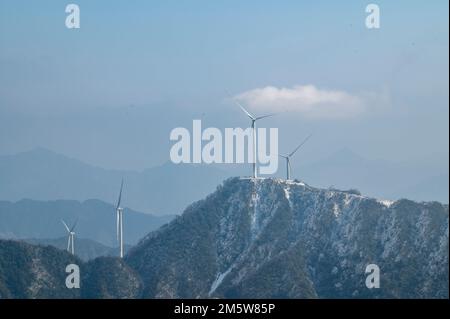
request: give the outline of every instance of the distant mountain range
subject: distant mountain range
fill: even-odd
[[[72,159],[45,149],[40,148],[10,156],[0,156],[0,200],[17,201],[26,198],[40,200],[72,199],[82,201],[94,198],[113,204],[117,201],[121,178],[125,178],[124,205],[136,210],[157,215],[172,214],[180,214],[187,205],[205,196],[225,179],[232,176],[249,174],[251,168],[247,165],[194,165],[190,164],[176,165],[169,162],[163,165],[145,170],[141,172],[133,171],[108,170],[86,164],[78,160]],[[294,175],[314,186],[325,188],[332,186],[343,189],[356,188],[365,194],[380,198],[395,199],[406,198],[418,201],[437,201],[449,203],[449,178],[448,171],[438,172],[430,172],[420,167],[399,163],[393,163],[382,160],[369,160],[362,157],[348,149],[342,149],[326,158],[304,166],[300,153],[292,162]],[[284,177],[285,165],[281,160],[279,166],[279,176]]]
[[[449,298],[449,262],[449,207],[436,202],[419,203],[408,200],[388,201],[365,197],[356,192],[314,188],[298,181],[288,182],[278,179],[262,179],[255,181],[232,177],[208,197],[189,206],[183,214],[159,229],[150,233],[131,249],[123,260],[113,257],[100,257],[86,263],[63,250],[47,246],[36,246],[21,242],[0,240],[0,298]],[[81,290],[65,289],[65,267],[69,263],[78,263],[81,271]],[[380,268],[380,288],[367,289],[365,267],[374,263]]]
[[[209,166],[181,165],[176,165],[169,162],[164,165],[139,172],[133,171],[108,170],[89,165],[42,148],[38,148],[31,151],[8,156],[0,156],[0,199],[12,201],[16,201],[26,198],[38,200],[55,200],[59,199],[78,200],[82,201],[93,198],[102,200],[109,203],[116,203],[122,177],[125,181],[123,197],[123,205],[136,210],[159,215],[169,214],[180,214],[187,205],[205,196],[229,175],[225,172]]]
[[[89,200],[82,202],[71,200],[41,201],[30,200],[21,200],[17,202],[0,201],[0,238],[19,239],[44,239],[66,237],[66,231],[61,222],[62,219],[71,224],[78,220],[76,228],[76,244],[79,238],[90,239],[109,247],[117,247],[115,206],[99,200]],[[124,208],[124,239],[126,244],[134,244],[146,234],[171,220],[173,216],[168,215],[162,216],[155,216]]]
[[[377,198],[398,199],[405,198],[417,201],[439,201],[445,203],[449,203],[449,176],[448,171],[430,171],[418,165],[391,162],[384,160],[369,160],[348,149],[342,149],[326,158],[307,165],[295,165],[302,162],[300,158],[293,162],[295,176],[300,176],[302,180],[307,181],[309,184],[324,188],[332,186],[342,189],[357,188],[363,193]]]

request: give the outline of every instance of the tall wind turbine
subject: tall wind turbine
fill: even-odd
[[[256,129],[256,122],[262,119],[276,115],[277,114],[270,114],[262,116],[257,117],[253,115],[244,108],[239,102],[234,99],[233,100],[241,109],[251,120],[252,136],[253,157],[253,178],[257,178],[257,158]]]
[[[68,233],[68,240],[67,247],[67,251],[74,255],[74,236],[75,234],[74,230],[76,226],[77,222],[77,220],[74,224],[70,229],[67,224],[62,220],[61,220],[64,226]]]
[[[295,148],[292,152],[287,155],[281,155],[279,156],[285,159],[286,159],[286,164],[287,180],[290,180],[291,178],[291,165],[290,161],[292,156],[304,145],[311,136],[311,133],[304,141]]]
[[[117,231],[117,238],[119,242],[120,254],[120,258],[123,258],[124,253],[123,242],[123,208],[120,206],[121,202],[122,193],[123,185],[123,179],[122,179],[119,196],[118,201],[116,208],[117,219],[116,223]]]

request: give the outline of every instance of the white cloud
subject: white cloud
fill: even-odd
[[[350,94],[344,91],[319,89],[313,85],[298,85],[291,88],[280,88],[269,86],[263,88],[259,88],[244,92],[234,97],[237,100],[241,102],[259,115],[260,112],[281,112],[285,111],[301,113],[306,116],[316,118],[341,118],[352,117],[360,114],[365,111],[364,98]]]

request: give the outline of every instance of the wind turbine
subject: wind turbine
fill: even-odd
[[[256,159],[257,154],[256,135],[256,122],[262,119],[276,115],[275,113],[257,117],[253,115],[244,108],[239,102],[234,99],[232,99],[241,109],[251,120],[252,124],[251,123],[252,132],[252,136],[253,156],[253,178],[257,179],[257,157]]]
[[[61,220],[68,233],[68,240],[67,247],[67,251],[74,255],[74,237],[75,233],[74,230],[77,224],[77,221],[75,222],[71,228],[69,228],[67,224],[62,220]]]
[[[287,155],[278,155],[281,157],[285,159],[286,159],[286,166],[287,176],[287,180],[290,180],[291,178],[291,165],[290,161],[292,156],[303,146],[312,135],[310,134],[309,136],[290,153]]]
[[[117,234],[117,238],[119,242],[120,254],[120,258],[123,258],[124,253],[123,242],[123,208],[120,206],[121,202],[122,192],[124,180],[122,179],[119,196],[118,201],[116,208],[117,222],[116,220]]]

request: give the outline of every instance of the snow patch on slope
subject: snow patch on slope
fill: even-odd
[[[285,196],[289,203],[290,208],[293,209],[293,204],[290,197],[290,187],[288,186],[289,187],[285,187],[284,190]]]
[[[338,217],[340,212],[340,209],[338,204],[336,203],[334,203],[333,208],[333,215],[334,213],[335,217]]]
[[[231,267],[228,269],[223,273],[219,273],[216,278],[214,282],[212,284],[209,292],[209,296],[211,296],[221,284],[223,281],[223,280],[229,273],[232,269],[232,267]]]

